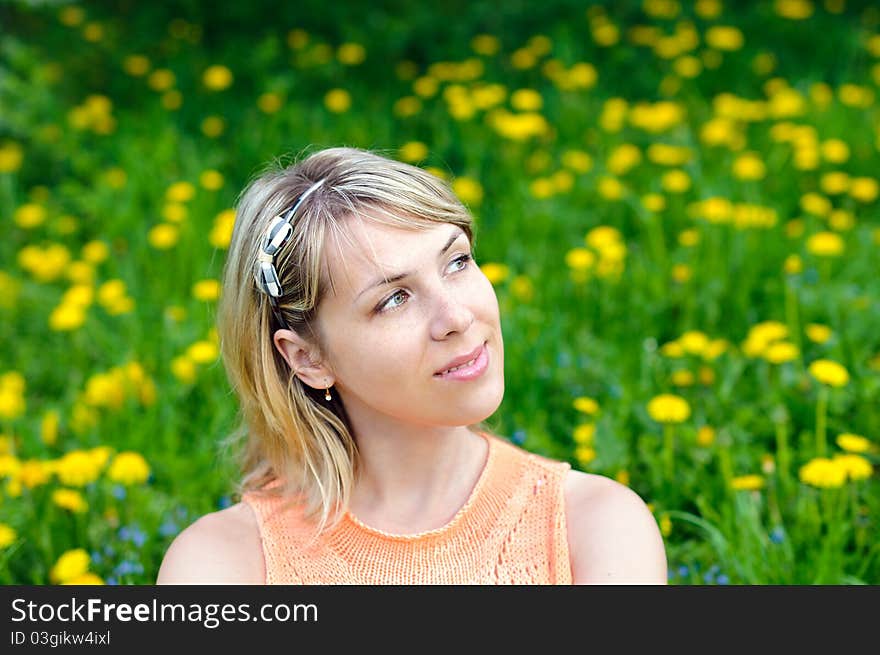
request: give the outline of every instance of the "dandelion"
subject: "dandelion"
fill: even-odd
[[[816,457],[803,466],[799,470],[799,478],[801,482],[819,488],[839,488],[845,483],[847,474],[845,469],[830,459],[822,457]]]
[[[58,584],[62,584],[86,573],[90,563],[90,557],[84,548],[78,548],[67,551],[60,556],[49,572],[49,578],[51,582]]]
[[[351,42],[340,45],[337,51],[337,58],[340,63],[350,66],[362,64],[366,57],[366,50],[362,44]]]
[[[813,342],[819,344],[825,343],[831,338],[832,334],[831,328],[825,325],[813,323],[805,325],[805,335]]]
[[[199,127],[204,135],[209,138],[216,138],[223,134],[225,130],[226,124],[223,118],[215,115],[205,117]]]
[[[824,231],[817,233],[808,238],[806,245],[807,250],[813,254],[822,257],[835,257],[839,256],[844,252],[845,246],[843,239],[837,233]]]
[[[170,366],[172,373],[177,379],[186,384],[190,384],[195,381],[197,373],[195,362],[187,356],[179,356],[172,359]]]
[[[105,583],[103,579],[95,573],[89,572],[84,573],[72,578],[61,584],[68,585],[104,585]]]
[[[149,72],[150,66],[150,62],[148,58],[142,55],[128,55],[123,61],[123,68],[126,73],[134,77],[140,77]]]
[[[220,293],[220,281],[213,279],[205,279],[195,283],[192,290],[193,297],[198,300],[208,302],[218,300]]]
[[[143,456],[136,452],[130,451],[126,451],[116,455],[111,462],[107,472],[107,476],[111,481],[126,485],[140,484],[146,482],[150,475],[150,468]]]
[[[839,447],[848,452],[853,453],[863,453],[875,450],[875,448],[871,441],[860,435],[849,433],[843,433],[837,436],[836,442]]]
[[[35,203],[27,203],[17,208],[13,214],[13,219],[18,226],[24,229],[31,229],[44,223],[47,216],[47,211],[43,206]]]
[[[88,504],[79,492],[71,489],[57,489],[52,494],[52,502],[59,507],[74,513],[85,513],[88,508]]]
[[[488,262],[481,265],[480,268],[483,273],[492,284],[496,285],[508,278],[510,271],[508,265],[492,262]]]
[[[691,188],[691,178],[685,171],[678,169],[671,170],[663,174],[661,178],[661,185],[663,189],[671,193],[682,193]]]
[[[0,550],[11,545],[16,541],[18,536],[15,530],[10,526],[4,523],[0,523]]]
[[[873,474],[873,467],[870,461],[864,457],[858,454],[851,454],[836,454],[833,459],[834,463],[842,469],[849,480],[856,481],[867,479]]]
[[[326,108],[330,111],[338,114],[345,113],[351,106],[351,95],[344,89],[336,88],[327,92],[324,97],[324,103]]]
[[[705,38],[706,42],[712,47],[718,50],[725,51],[735,51],[743,47],[744,39],[743,34],[738,28],[730,26],[713,26],[706,31]]]
[[[599,411],[599,405],[597,401],[590,397],[582,396],[574,399],[572,404],[573,408],[580,412],[591,416],[596,415]]]
[[[576,426],[573,432],[573,439],[577,445],[592,445],[595,433],[595,424],[591,423],[583,423]]]
[[[166,250],[174,246],[177,242],[179,237],[179,233],[178,229],[175,225],[167,223],[162,223],[152,228],[148,233],[148,240],[151,246],[160,250]]]
[[[810,364],[808,371],[813,377],[824,385],[835,387],[841,387],[846,385],[849,380],[849,375],[845,367],[836,362],[825,359],[819,359]]]
[[[17,142],[5,142],[0,147],[0,173],[12,173],[19,170],[23,161],[23,149]]]
[[[423,142],[415,141],[410,141],[401,146],[399,150],[399,156],[404,162],[413,163],[418,162],[424,159],[428,156],[428,148]]]
[[[697,444],[703,447],[708,447],[712,445],[715,439],[715,430],[709,426],[701,426],[697,432],[696,438]]]
[[[732,489],[737,491],[741,490],[754,491],[764,488],[765,484],[764,478],[762,476],[754,474],[746,475],[735,477],[729,482]]]
[[[849,195],[856,200],[863,203],[870,203],[877,199],[880,189],[880,185],[875,179],[867,177],[856,177],[851,180],[849,191]]]
[[[257,106],[264,114],[273,114],[278,112],[281,108],[283,104],[283,99],[279,94],[271,92],[267,92],[260,95],[257,100]]]
[[[733,173],[736,178],[743,180],[760,180],[764,178],[766,174],[766,166],[757,153],[749,152],[741,155],[737,157],[733,164]]]
[[[174,73],[167,69],[155,69],[148,77],[147,82],[151,89],[158,92],[164,92],[170,90],[176,82],[176,77]]]
[[[216,248],[225,249],[229,247],[233,230],[235,218],[235,211],[231,209],[221,211],[215,218],[213,226],[209,236],[209,242]]]
[[[187,350],[187,356],[194,362],[198,364],[206,364],[214,361],[217,357],[219,353],[216,344],[211,341],[203,340],[193,343]]]
[[[220,91],[229,88],[233,82],[233,75],[231,71],[228,67],[221,65],[211,65],[202,73],[202,81],[204,86],[208,89],[214,91]]]
[[[463,202],[468,205],[476,206],[480,205],[483,199],[483,187],[478,181],[470,177],[460,176],[453,181],[451,186],[454,192],[459,198]]]
[[[648,413],[652,419],[662,424],[664,428],[664,439],[663,454],[667,476],[670,481],[674,473],[674,430],[673,426],[685,421],[690,417],[691,411],[689,404],[684,398],[673,394],[661,394],[651,399],[647,406]]]
[[[779,364],[796,360],[799,356],[800,352],[796,345],[786,342],[778,342],[769,345],[763,353],[763,357],[769,362],[773,364]]]
[[[595,449],[586,445],[580,445],[575,448],[575,457],[582,468],[590,464],[597,456]]]

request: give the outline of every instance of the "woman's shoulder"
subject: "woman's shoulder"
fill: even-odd
[[[569,470],[564,485],[567,529],[574,584],[600,583],[617,584],[665,584],[667,577],[667,565],[663,540],[653,514],[639,495],[628,487],[604,476]]]
[[[252,508],[246,503],[240,502],[227,508],[202,516],[177,535],[166,552],[159,570],[156,584],[263,584],[265,580],[264,561],[258,523]]]

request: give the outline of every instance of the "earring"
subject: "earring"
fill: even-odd
[[[329,387],[327,387],[325,391],[325,399],[326,401],[330,401],[332,399],[330,394]]]

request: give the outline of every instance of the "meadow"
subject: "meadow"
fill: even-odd
[[[481,1],[434,3],[227,3],[216,13],[205,3],[4,3],[0,8],[0,518],[0,584],[152,584],[170,540],[198,516],[229,505],[237,472],[229,451],[217,446],[237,424],[237,406],[218,355],[214,316],[238,192],[268,162],[339,144],[368,148],[428,169],[448,181],[476,218],[475,255],[499,297],[505,341],[506,395],[490,425],[524,448],[626,483],[648,502],[666,541],[670,584],[880,584],[880,204],[880,9],[874,3],[831,0],[492,3]]]

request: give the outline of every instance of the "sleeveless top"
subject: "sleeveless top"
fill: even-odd
[[[488,441],[488,459],[467,501],[444,527],[414,534],[393,534],[369,527],[347,511],[338,524],[307,545],[314,532],[314,525],[305,521],[293,507],[283,511],[284,498],[268,498],[251,491],[241,497],[256,514],[265,562],[266,584],[359,584],[363,585],[446,584],[572,584],[563,490],[563,484],[570,464],[530,453],[501,438],[487,433],[478,433]]]

